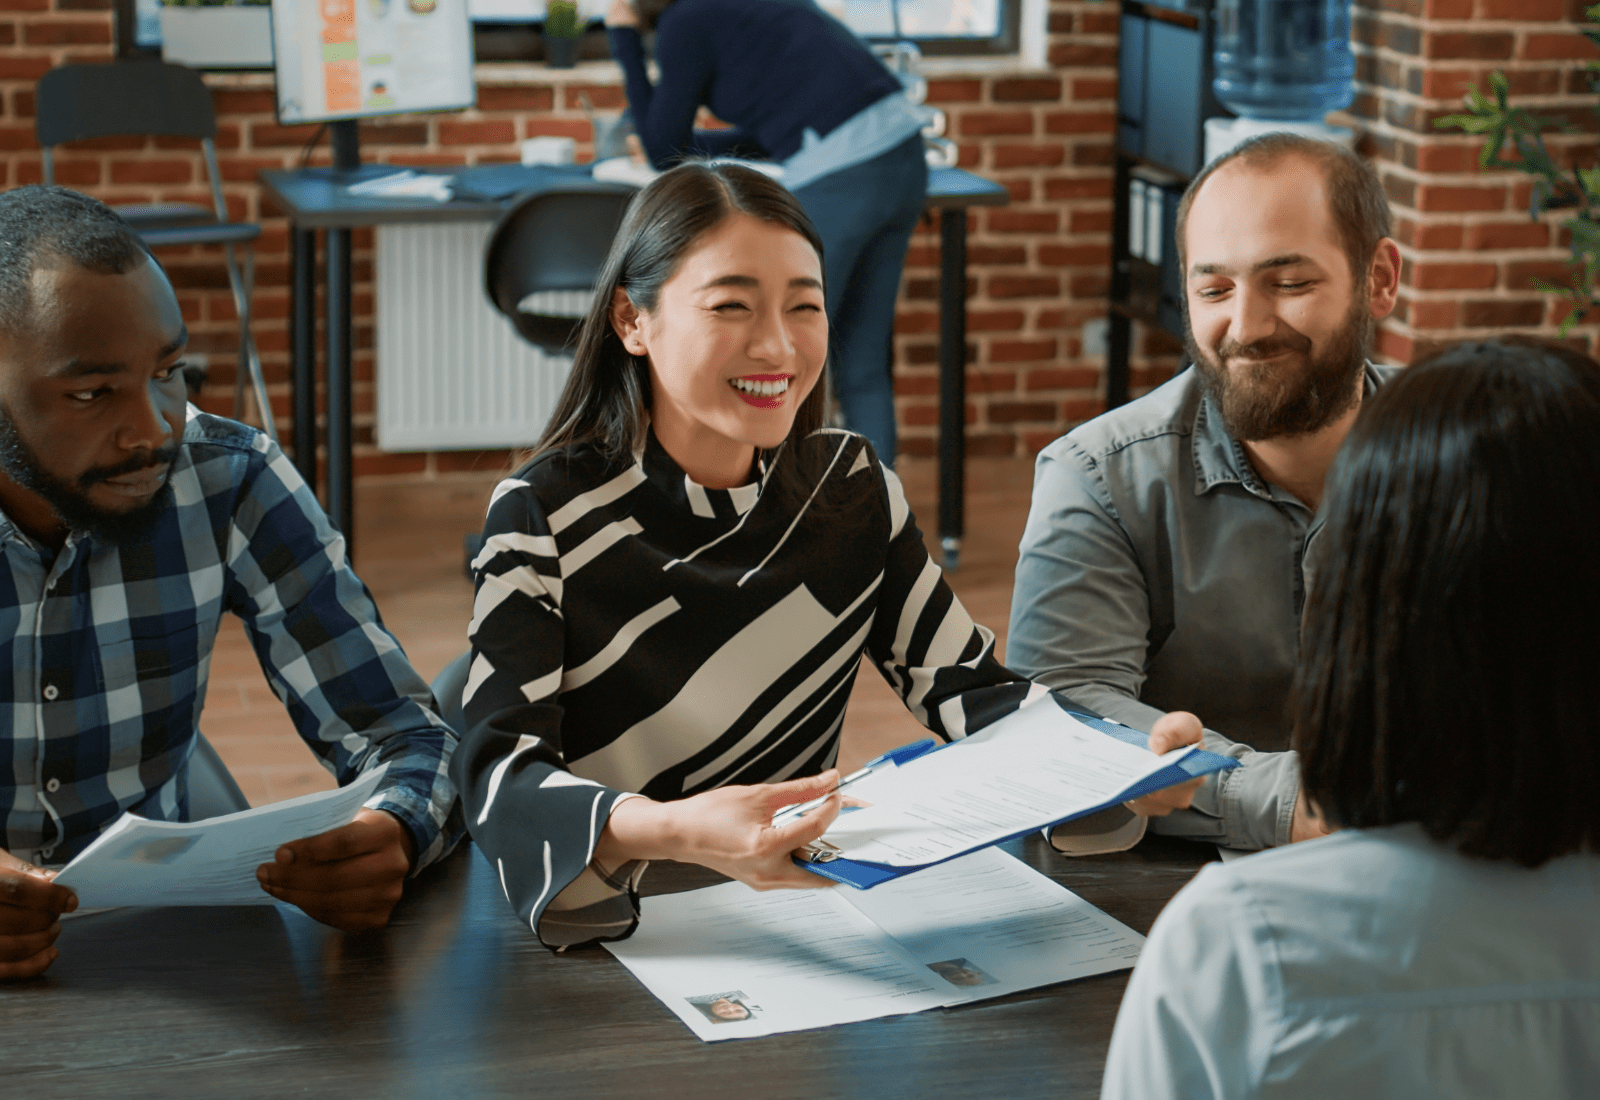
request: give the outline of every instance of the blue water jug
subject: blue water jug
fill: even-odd
[[[1320,121],[1327,112],[1345,107],[1351,102],[1354,63],[1349,40],[1349,0],[1217,0],[1214,91],[1219,101],[1242,117],[1291,121]]]

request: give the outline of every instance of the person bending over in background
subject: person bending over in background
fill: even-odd
[[[224,610],[242,618],[273,691],[284,701],[302,737],[342,784],[385,762],[391,770],[352,824],[286,846],[257,872],[266,892],[337,928],[360,929],[384,925],[409,873],[448,852],[459,833],[455,794],[446,770],[455,735],[434,715],[431,694],[382,625],[368,592],[345,563],[344,544],[289,461],[264,434],[189,407],[180,362],[189,337],[172,287],[135,232],[107,206],[64,188],[27,187],[0,196],[0,623],[0,654],[12,670],[0,701],[0,979],[36,976],[56,959],[57,917],[77,900],[38,865],[66,863],[127,810],[154,820],[187,820],[189,764],[205,694],[212,647]]]
[[[1600,528],[1600,364],[1566,348],[1506,341],[1452,347],[1407,369],[1372,398],[1329,475],[1327,564],[1307,608],[1303,662],[1294,683],[1294,735],[1309,800],[1339,832],[1321,839],[1207,868],[1159,916],[1132,978],[1112,1038],[1103,1096],[1111,1100],[1359,1096],[1369,1098],[1592,1098],[1600,1076],[1600,808],[1592,790],[1600,765],[1600,573],[1593,562]]]
[[[1323,477],[1363,403],[1392,371],[1367,362],[1375,323],[1395,306],[1400,264],[1385,191],[1369,165],[1343,147],[1295,135],[1274,133],[1247,143],[1212,164],[1193,181],[1179,208],[1177,231],[1185,279],[1190,368],[1149,394],[1071,431],[1041,451],[1016,574],[1006,658],[1013,667],[1107,717],[1144,730],[1167,710],[1192,710],[1207,721],[1206,748],[1239,758],[1242,766],[1207,779],[1188,810],[1150,827],[1239,849],[1260,849],[1317,834],[1301,802],[1297,761],[1289,749],[1285,704],[1299,648],[1300,615],[1319,557]]]
[[[841,724],[864,651],[922,723],[946,740],[980,728],[1042,692],[994,661],[992,633],[972,622],[929,557],[898,482],[859,435],[821,428],[827,339],[821,242],[793,195],[761,173],[728,164],[678,166],[634,197],[584,321],[569,383],[532,459],[494,491],[478,560],[470,668],[463,699],[468,730],[452,764],[470,828],[519,916],[552,948],[629,935],[637,922],[637,883],[648,859],[700,863],[761,889],[833,885],[795,866],[790,854],[825,831],[840,808],[837,793],[813,813],[774,828],[775,810],[832,791]],[[1181,714],[1151,738],[1157,752],[1199,738],[1199,720]],[[1158,814],[1185,803],[1193,784],[1140,799],[1139,810]]]
[[[849,428],[868,437],[881,460],[892,467],[897,452],[890,355],[895,306],[906,249],[923,207],[928,175],[920,131],[926,119],[903,95],[901,83],[854,33],[809,0],[639,0],[636,11],[627,0],[614,0],[607,16],[612,52],[624,71],[627,96],[638,136],[654,166],[664,169],[689,156],[764,156],[783,164],[783,182],[798,198],[825,245],[828,317],[832,335],[832,383]],[[660,84],[649,83],[639,29],[654,29]],[[735,129],[694,131],[694,119],[702,104]]]

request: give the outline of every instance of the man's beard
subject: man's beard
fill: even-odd
[[[119,545],[140,541],[152,531],[173,500],[170,476],[148,502],[123,512],[100,508],[90,501],[86,492],[99,482],[160,465],[172,465],[176,460],[180,446],[177,442],[114,466],[91,468],[71,483],[45,470],[35,454],[20,435],[8,411],[0,407],[0,469],[14,481],[44,499],[59,518],[73,531],[85,532],[98,539]]]
[[[1363,373],[1376,325],[1363,297],[1358,292],[1343,323],[1319,353],[1313,354],[1311,340],[1295,330],[1250,344],[1225,343],[1217,349],[1218,360],[1212,362],[1196,345],[1191,330],[1186,336],[1188,355],[1199,371],[1203,387],[1219,407],[1226,430],[1236,439],[1248,442],[1317,432],[1347,412],[1359,399],[1358,380]],[[1258,360],[1285,351],[1299,353],[1304,365],[1290,365],[1281,360],[1265,364]]]

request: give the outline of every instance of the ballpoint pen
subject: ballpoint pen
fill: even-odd
[[[774,814],[772,825],[782,824],[823,804],[832,793],[842,790],[853,783],[887,766],[898,766],[931,750],[938,743],[932,738],[925,738],[891,750],[867,762],[863,767],[842,779],[832,791],[822,797],[785,807]]]

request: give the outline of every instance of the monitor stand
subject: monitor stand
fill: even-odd
[[[333,160],[333,173],[337,177],[358,175],[361,169],[358,122],[354,119],[340,119],[329,122],[330,143]]]

